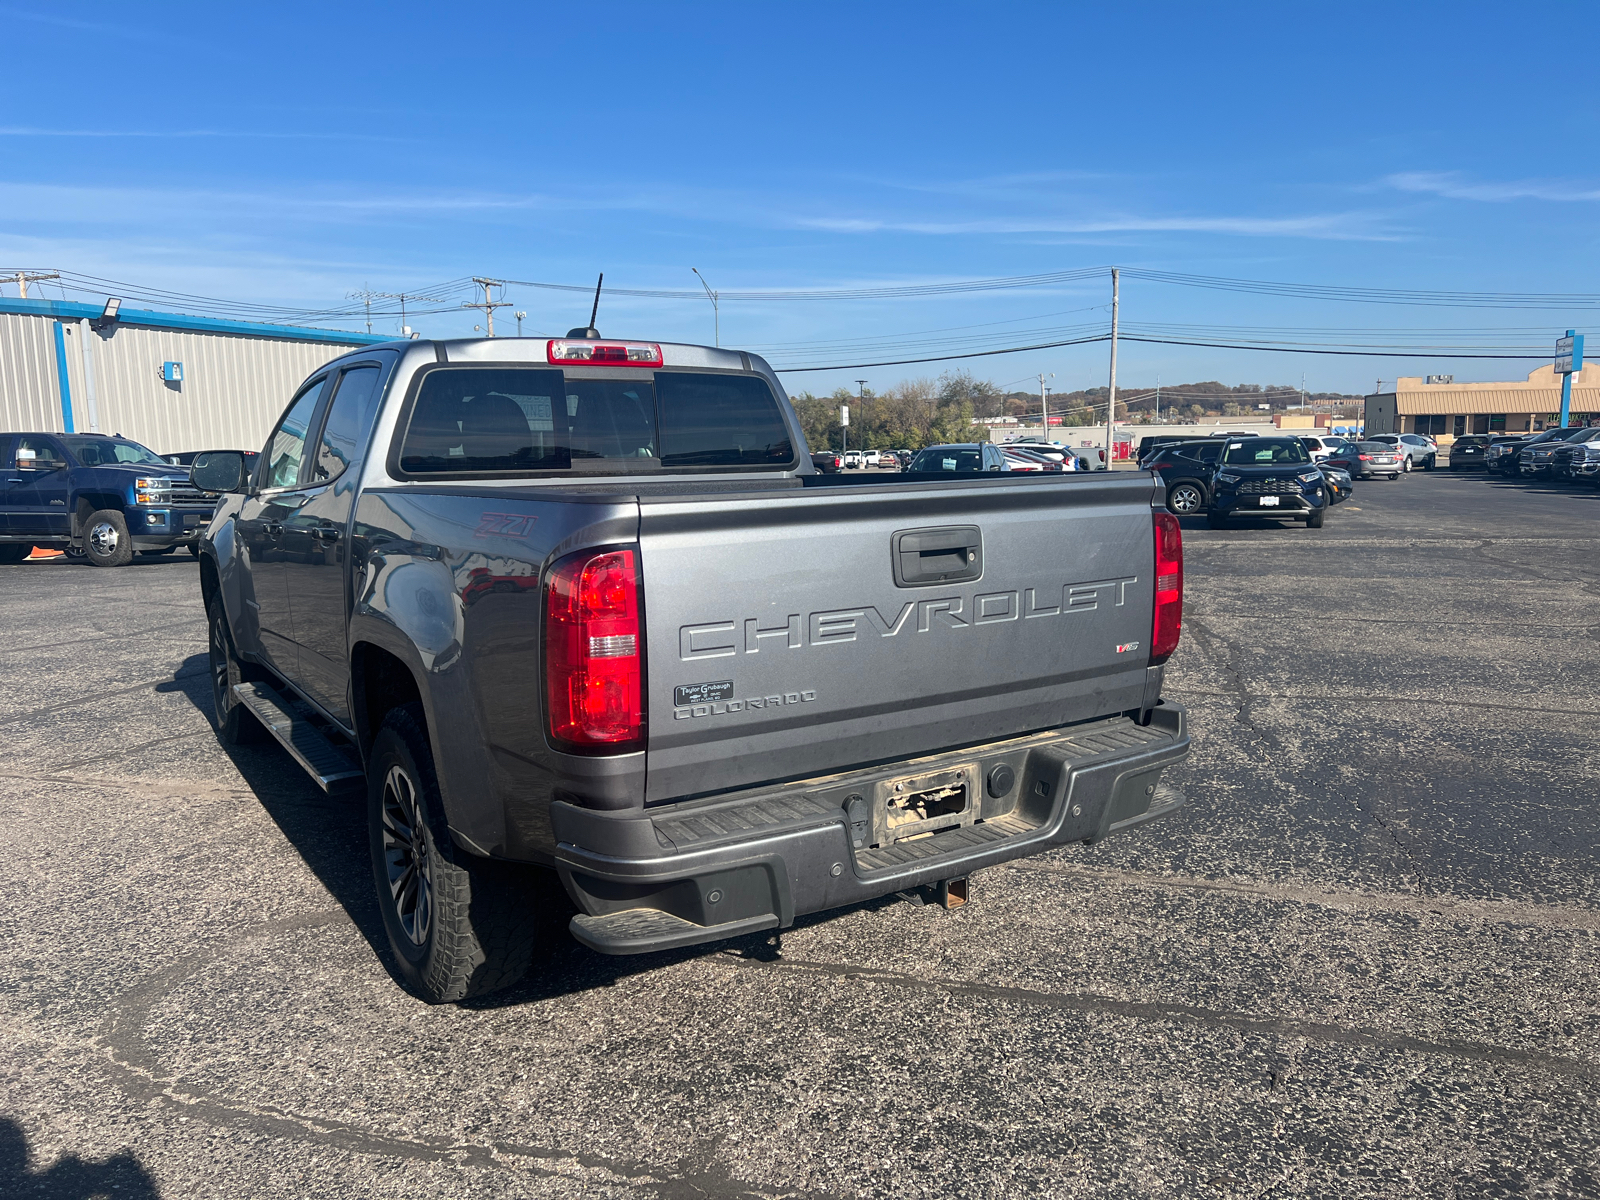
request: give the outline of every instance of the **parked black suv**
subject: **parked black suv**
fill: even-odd
[[[1169,511],[1180,517],[1201,512],[1209,508],[1213,475],[1224,443],[1222,439],[1211,438],[1162,444],[1141,465],[1157,473],[1166,488],[1166,504]]]
[[[1297,437],[1260,437],[1226,441],[1220,457],[1219,466],[1213,477],[1208,523],[1213,528],[1225,528],[1229,516],[1238,513],[1263,516],[1284,516],[1304,519],[1309,528],[1321,528],[1328,505],[1326,479]]]
[[[1483,469],[1486,465],[1488,449],[1491,443],[1491,438],[1485,435],[1468,435],[1456,438],[1449,451],[1449,465],[1452,472],[1474,467]]]

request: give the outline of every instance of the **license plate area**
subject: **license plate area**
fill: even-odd
[[[1258,505],[1264,507],[1277,507],[1280,503],[1280,497],[1273,495],[1263,495],[1258,498]]]
[[[970,826],[978,819],[981,803],[978,792],[978,772],[976,764],[963,764],[953,768],[877,782],[873,787],[873,843],[879,847],[930,836],[946,830]]]

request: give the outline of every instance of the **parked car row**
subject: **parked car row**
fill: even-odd
[[[1595,483],[1600,482],[1600,426],[1568,426],[1521,435],[1477,436],[1459,439],[1451,449],[1451,469],[1458,470],[1481,466],[1490,474],[1510,478]]]

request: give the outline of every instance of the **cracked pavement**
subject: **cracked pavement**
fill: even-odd
[[[1133,835],[999,867],[974,878],[972,904],[954,913],[891,899],[801,921],[772,953],[763,939],[633,959],[603,959],[571,943],[553,906],[548,954],[515,990],[458,1006],[424,1006],[392,982],[372,901],[359,801],[325,799],[275,746],[224,753],[210,733],[197,569],[189,558],[145,560],[112,572],[55,562],[1,568],[0,835],[8,951],[0,960],[0,1194],[9,1197],[941,1197],[1600,1196],[1600,854],[1592,730],[1600,711],[1600,492],[1523,486],[1439,472],[1361,486],[1320,531],[1262,518],[1216,532],[1186,521],[1186,628],[1166,689],[1193,712],[1192,758],[1167,778],[1189,793],[1185,809]]]

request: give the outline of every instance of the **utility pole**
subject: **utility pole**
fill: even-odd
[[[504,282],[496,279],[479,277],[473,277],[472,283],[484,287],[484,300],[480,303],[463,303],[461,307],[484,310],[486,314],[486,333],[489,338],[495,337],[493,310],[499,307],[512,307],[509,301],[493,301],[491,287],[504,287]]]
[[[1047,396],[1048,389],[1045,383],[1046,375],[1042,373],[1038,376],[1041,392],[1042,424],[1043,428],[1042,441],[1049,443],[1049,420]],[[1051,373],[1048,377],[1053,378],[1055,373]]]
[[[514,314],[517,324],[517,337],[521,339],[522,333],[522,323],[527,315],[525,311],[516,311]]]
[[[364,285],[363,289],[352,291],[346,294],[346,299],[358,299],[364,301],[366,330],[369,335],[372,331],[371,308],[372,299],[382,294],[371,291]]]
[[[1160,396],[1161,388],[1160,377],[1158,373],[1158,381],[1155,399],[1155,415],[1156,423],[1160,424]]]
[[[28,283],[48,280],[59,279],[59,273],[53,272],[37,272],[17,271],[16,277],[19,287],[20,299],[28,299],[27,288]]]
[[[704,278],[696,268],[691,268],[692,272],[696,274],[713,306],[714,312],[714,345],[720,348],[720,326],[719,293],[710,289]]]
[[[1116,383],[1119,307],[1119,269],[1113,267],[1111,271],[1113,287],[1108,408],[1106,432],[1106,467],[1108,471],[1112,468],[1114,455],[1114,416],[1116,400]]]
[[[406,307],[407,300],[438,304],[446,302],[441,298],[427,295],[400,293],[388,293],[376,292],[371,294],[373,298],[382,298],[395,299],[400,302],[401,316],[401,324],[403,333],[408,330]]]

